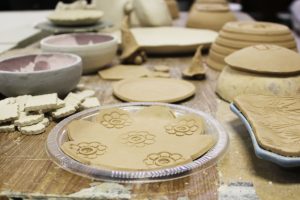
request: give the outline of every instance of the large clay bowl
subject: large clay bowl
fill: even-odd
[[[82,62],[80,57],[72,54],[53,53],[49,53],[45,54],[35,54],[10,58],[0,61],[0,93],[6,96],[15,96],[28,94],[33,95],[52,93],[57,93],[61,96],[65,95],[76,87],[80,79],[82,71]]]
[[[83,66],[83,73],[85,74],[95,72],[109,64],[110,64],[116,55],[118,45],[117,40],[115,37],[103,34],[89,33],[80,33],[78,34],[66,34],[54,36],[47,37],[40,42],[42,50],[46,52],[58,52],[73,53],[78,55],[82,58]]]

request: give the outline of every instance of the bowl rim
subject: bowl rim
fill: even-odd
[[[26,72],[16,72],[1,70],[0,68],[0,74],[8,74],[12,75],[21,74],[23,75],[28,74],[45,74],[51,72],[59,71],[65,69],[71,68],[75,66],[76,65],[81,65],[81,69],[82,67],[82,58],[79,56],[75,54],[69,53],[62,53],[56,52],[50,53],[50,52],[48,53],[35,53],[22,55],[7,57],[9,58],[0,59],[0,63],[6,61],[20,58],[30,56],[49,55],[63,55],[72,57],[76,59],[73,63],[70,64],[60,68],[54,69],[50,69],[38,71]]]
[[[41,48],[44,50],[48,50],[47,49],[43,49],[48,47],[53,48],[68,48],[77,49],[81,49],[89,47],[102,47],[109,44],[114,43],[118,44],[118,41],[116,37],[107,33],[92,33],[85,32],[81,33],[69,33],[57,35],[52,35],[45,38],[40,41]],[[48,42],[52,39],[68,36],[74,36],[76,35],[92,35],[103,36],[107,36],[111,38],[110,40],[98,43],[94,43],[90,45],[91,44],[85,45],[59,45],[51,43]]]

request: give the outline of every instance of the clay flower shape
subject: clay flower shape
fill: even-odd
[[[195,120],[188,120],[184,119],[166,126],[165,127],[166,132],[170,134],[174,134],[178,136],[191,135],[195,133],[200,127],[197,125]]]
[[[102,143],[96,142],[81,142],[77,144],[71,144],[70,148],[75,150],[77,154],[78,154],[84,157],[84,158],[93,159],[97,158],[99,156],[104,154],[107,148],[106,146],[101,144]]]
[[[129,146],[142,147],[155,143],[155,135],[153,135],[145,131],[133,131],[122,135],[121,138],[123,144],[128,144]]]
[[[175,153],[164,152],[160,152],[158,153],[153,153],[148,155],[146,159],[144,159],[144,162],[147,166],[152,167],[157,167],[168,166],[173,165],[179,162],[183,161],[183,157],[181,154]]]
[[[128,126],[132,124],[132,120],[130,118],[128,114],[123,113],[119,113],[115,111],[108,114],[106,114],[103,116],[103,120],[101,122],[102,125],[108,128],[122,128],[126,126]]]

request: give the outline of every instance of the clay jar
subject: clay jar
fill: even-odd
[[[234,53],[225,58],[225,61],[227,65],[222,72],[218,80],[216,91],[220,97],[229,102],[233,101],[234,98],[242,94],[257,94],[266,95],[289,96],[300,95],[300,55],[294,51],[278,46],[265,44],[267,45],[257,45],[245,48]]]
[[[229,22],[225,24],[220,32],[218,37],[215,41],[210,50],[209,55],[207,61],[208,66],[214,69],[218,70],[222,70],[226,65],[224,59],[225,57],[234,52],[246,47],[259,44],[274,44],[297,51],[296,43],[293,35],[288,27],[280,24],[270,23],[265,22],[243,21],[239,22]]]
[[[192,7],[190,12],[188,18],[186,26],[188,27],[195,28],[209,29],[217,31],[221,30],[221,29],[225,23],[232,21],[236,21],[236,18],[234,14],[230,11],[228,6],[223,4],[213,4],[195,3]]]

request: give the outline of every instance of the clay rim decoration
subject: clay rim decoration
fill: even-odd
[[[67,48],[76,48],[81,49],[94,46],[102,46],[118,40],[113,36],[105,34],[91,33],[74,33],[72,34],[65,34],[50,36],[45,38],[41,40],[40,44],[43,46]],[[70,39],[71,39],[70,43],[68,43],[69,38]],[[76,42],[73,45],[72,42]]]
[[[300,157],[286,157],[272,152],[264,149],[259,145],[256,139],[256,137],[250,124],[246,118],[233,102],[232,104],[231,102],[230,107],[231,111],[237,115],[241,120],[246,127],[247,130],[250,135],[254,149],[256,156],[259,158],[275,163],[283,167],[289,168],[292,167],[296,167],[300,166]]]
[[[39,53],[37,54],[30,54],[18,56],[14,56],[0,60],[0,73],[3,74],[16,74],[14,75],[21,74],[41,74],[45,73],[58,71],[62,69],[65,69],[73,67],[75,65],[83,63],[81,57],[78,56],[74,54],[66,53]],[[27,71],[21,72],[23,71],[18,71],[2,70],[1,68],[1,64],[5,64],[5,62],[11,62],[16,61],[19,59],[24,59],[32,57],[36,58],[38,56],[58,56],[61,58],[65,56],[70,58],[74,61],[71,63],[67,63],[69,64],[59,66],[59,67],[42,70],[32,71]],[[24,61],[21,61],[21,63],[24,63]],[[29,62],[26,64],[30,64],[30,60]],[[25,68],[28,65],[24,65]],[[23,67],[18,67],[21,68]]]
[[[65,119],[55,126],[49,134],[46,143],[46,151],[48,155],[55,164],[70,172],[83,176],[99,180],[106,180],[118,182],[152,182],[180,178],[188,176],[196,171],[205,169],[213,165],[224,156],[229,144],[229,139],[227,134],[222,126],[218,121],[208,114],[204,112],[186,107],[177,105],[162,103],[146,103],[125,103],[94,108],[80,112]],[[189,163],[182,165],[158,170],[140,171],[130,171],[108,170],[83,164],[75,160],[68,156],[61,150],[60,146],[65,140],[64,135],[67,134],[61,132],[67,124],[74,120],[84,119],[99,112],[101,109],[120,108],[126,110],[139,109],[140,107],[153,106],[153,105],[162,106],[166,106],[168,107],[178,114],[192,113],[202,117],[214,130],[214,133],[218,139],[215,145],[209,151],[199,158]]]

